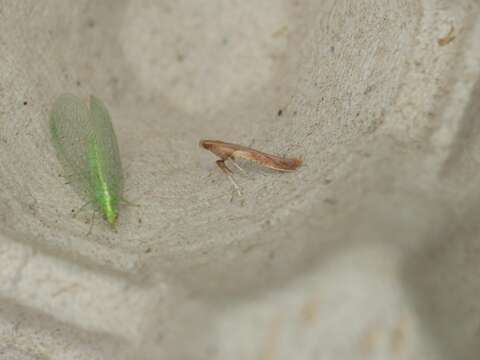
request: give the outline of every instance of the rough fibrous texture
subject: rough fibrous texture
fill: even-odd
[[[470,359],[479,359],[480,193],[480,3],[474,0],[187,1],[114,0],[106,1],[0,0],[0,331],[0,358],[69,360],[156,359]],[[49,136],[48,115],[56,96],[68,92],[84,97],[93,94],[106,101],[118,139],[125,178],[125,197],[140,207],[122,206],[116,233],[99,220],[88,237],[90,215],[71,217],[84,202],[66,183]],[[231,185],[215,165],[215,157],[197,146],[204,137],[251,146],[264,152],[303,159],[304,164],[297,172],[281,174],[244,163],[247,175],[235,174],[244,195],[231,201]]]

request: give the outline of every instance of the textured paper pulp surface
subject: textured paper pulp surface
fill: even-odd
[[[2,1],[0,8],[0,359],[474,359],[480,358],[480,225],[480,150],[479,141],[480,80],[479,1],[400,0],[396,1],[146,1]],[[116,234],[98,216],[88,237],[90,212],[71,217],[83,202],[66,182],[49,138],[48,113],[55,98],[66,91],[82,96],[95,94],[108,104],[117,134],[125,172],[125,197],[140,207],[122,207]],[[215,138],[252,146],[268,152],[304,158],[304,165],[297,173],[281,174],[244,164],[247,175],[236,174],[245,196],[231,200],[231,185],[215,166],[214,157],[197,146],[200,138]]]

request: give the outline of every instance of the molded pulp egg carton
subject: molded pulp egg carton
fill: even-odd
[[[473,0],[311,0],[235,1],[67,0],[0,0],[0,360],[201,359],[440,359],[480,359],[480,2]],[[97,215],[90,235],[90,213],[70,215],[84,203],[66,182],[50,139],[47,119],[54,99],[63,92],[101,97],[110,109],[124,165],[126,198],[140,206],[122,206],[116,233]],[[304,164],[297,172],[281,174],[245,163],[246,175],[235,174],[244,194],[231,200],[231,185],[216,167],[213,155],[197,147],[200,138],[212,138],[251,146],[270,153],[304,158]]]

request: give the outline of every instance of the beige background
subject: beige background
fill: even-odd
[[[476,0],[302,1],[209,0],[0,1],[0,359],[263,359],[478,359],[480,355],[480,198],[479,185],[480,35],[479,4]],[[48,114],[53,100],[63,92],[100,96],[109,107],[118,138],[126,177],[125,197],[141,206],[122,208],[116,234],[98,217],[89,237],[89,212],[73,219],[70,212],[84,204],[65,180],[48,135]],[[248,176],[236,175],[245,197],[231,201],[231,185],[217,169],[212,155],[198,148],[200,138],[215,138],[252,146],[271,153],[302,157],[306,164],[296,173],[280,174],[245,163]]]

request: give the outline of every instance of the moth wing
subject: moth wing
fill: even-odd
[[[108,110],[101,100],[94,96],[90,96],[90,113],[95,136],[95,140],[97,148],[97,156],[102,167],[102,171],[108,184],[119,194],[123,185],[123,177],[122,168],[117,140],[116,137]]]
[[[293,171],[297,169],[302,163],[301,159],[289,158],[284,158],[277,156],[269,154],[264,153],[256,150],[250,149],[240,149],[233,152],[233,156],[256,162],[261,165],[275,170],[282,171]]]
[[[71,181],[72,185],[76,186],[82,193],[86,192],[91,194],[91,188],[89,185],[89,169],[87,151],[89,139],[92,137],[93,130],[88,108],[78,97],[70,94],[63,94],[54,103],[50,116],[50,128],[53,142],[57,151],[57,156],[64,169],[66,175]]]

